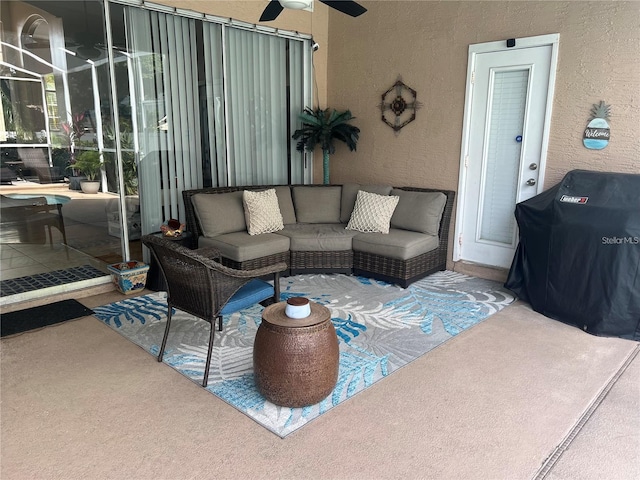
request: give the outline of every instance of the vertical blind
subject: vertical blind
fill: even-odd
[[[305,106],[305,79],[303,62],[308,60],[303,51],[307,41],[282,37],[135,7],[125,7],[127,48],[133,60],[130,75],[134,76],[131,100],[136,117],[139,163],[142,233],[158,232],[161,224],[169,218],[185,218],[181,195],[182,190],[208,186],[278,184],[304,180],[305,172],[301,154],[296,151],[291,136],[292,130],[297,128],[298,116]]]
[[[486,159],[485,163],[483,204],[481,220],[480,239],[511,245],[515,240],[515,230],[516,226],[513,214],[513,206],[516,201],[522,145],[518,139],[523,133],[529,77],[528,69],[521,70],[499,71],[493,72],[493,89],[489,100],[490,104]]]
[[[205,108],[206,114],[205,118],[207,126],[206,131],[207,135],[203,142],[209,152],[207,165],[208,169],[207,176],[212,179],[211,183],[215,185],[226,185],[227,174],[226,155],[225,115],[223,62],[222,55],[222,25],[210,23],[203,23],[203,35],[205,70]]]
[[[303,110],[305,106],[305,85],[304,81],[305,49],[305,44],[302,42],[289,42],[289,77],[288,81],[289,91],[289,109],[288,113],[289,125],[289,154],[291,159],[290,166],[290,174],[291,178],[285,183],[298,184],[305,183],[310,172],[305,170],[304,160],[305,158],[305,152],[296,152],[296,147],[297,141],[292,138],[293,132],[302,127],[302,123],[299,119],[299,115]]]
[[[286,40],[275,36],[236,29],[230,29],[228,33],[227,52],[229,131],[229,184],[234,185],[254,185],[274,183],[287,183],[288,176],[286,163],[281,160],[286,158],[286,129],[288,113],[286,109]]]
[[[180,198],[181,190],[202,187],[201,149],[195,20],[142,9],[127,8],[127,36],[134,60],[132,64],[135,88],[131,101],[136,103],[137,118],[139,147],[139,179],[143,234],[159,231],[164,220],[171,218],[184,218],[184,207]]]

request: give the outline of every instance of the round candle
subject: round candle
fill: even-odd
[[[303,297],[292,297],[287,300],[287,303],[285,309],[285,315],[290,318],[295,319],[300,319],[305,318],[309,316],[311,312],[309,300]]]

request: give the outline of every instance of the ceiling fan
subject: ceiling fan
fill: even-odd
[[[314,0],[271,0],[263,12],[259,21],[270,21],[275,20],[278,16],[285,8],[292,9],[306,9],[312,6]],[[322,3],[341,12],[351,16],[356,17],[366,12],[368,10],[352,0],[318,0]]]

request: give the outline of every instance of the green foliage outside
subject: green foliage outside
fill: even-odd
[[[95,181],[101,169],[101,161],[99,152],[90,150],[80,153],[77,157],[75,163],[73,166],[74,169],[84,174],[89,181]]]
[[[130,127],[127,121],[121,118],[119,121],[120,126],[123,131],[120,132],[120,140],[122,152],[123,180],[125,195],[138,195],[138,186],[137,165],[135,159],[133,140],[133,135]],[[105,127],[105,139],[109,145],[115,148],[115,132],[111,124]],[[116,168],[115,159],[115,155],[105,156],[105,161],[115,174]]]

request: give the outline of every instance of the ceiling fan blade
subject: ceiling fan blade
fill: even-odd
[[[356,17],[366,12],[368,10],[352,0],[320,0],[320,2],[326,4],[328,6],[353,17]]]
[[[276,0],[271,0],[269,4],[267,5],[260,18],[259,21],[270,21],[275,20],[278,16],[285,8]]]

